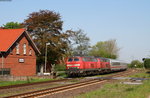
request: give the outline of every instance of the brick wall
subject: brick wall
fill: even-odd
[[[36,75],[36,57],[34,49],[33,50],[31,43],[30,45],[30,40],[29,42],[24,34],[23,34],[10,49],[5,55],[4,53],[4,58],[3,60],[4,64],[3,68],[10,68],[10,74],[13,76],[31,76]],[[18,42],[19,46],[19,54],[16,54],[16,46]],[[26,44],[26,54],[23,54],[23,45]],[[0,59],[0,68],[2,68],[2,56]],[[29,51],[31,51],[31,55],[30,56]]]

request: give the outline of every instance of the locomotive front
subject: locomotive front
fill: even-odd
[[[83,66],[82,57],[70,57],[67,59],[66,66],[66,71],[69,76],[73,75],[71,76],[76,75],[78,75],[76,74],[82,73]]]

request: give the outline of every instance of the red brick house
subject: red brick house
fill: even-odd
[[[24,30],[26,29],[0,29],[0,75],[5,75],[20,76],[32,76],[36,74],[36,54],[39,54],[40,52],[30,37],[27,31]]]

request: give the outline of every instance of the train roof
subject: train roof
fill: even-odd
[[[87,57],[96,58],[94,56],[68,56],[71,57]]]
[[[69,58],[72,57],[84,57],[97,58],[104,60],[109,60],[111,62],[119,62],[129,64],[127,63],[126,62],[122,60],[114,59],[107,58],[96,56],[84,56],[80,55],[76,55],[74,56],[69,56]]]
[[[128,64],[128,63],[122,60],[114,59],[109,59],[111,63],[112,62],[117,62],[124,63]]]

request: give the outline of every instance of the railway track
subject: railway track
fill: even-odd
[[[78,89],[83,87],[90,86],[95,84],[99,84],[103,83],[107,81],[110,81],[108,80],[94,79],[93,79],[86,81],[77,83],[71,84],[66,85],[52,88],[42,90],[30,92],[28,93],[21,94],[5,97],[6,98],[29,98],[33,97],[31,98],[38,97],[43,97],[49,95],[51,95],[67,91],[75,89]],[[115,77],[126,76],[134,72],[130,71],[126,73],[121,72],[123,73],[113,75],[109,77]]]
[[[6,98],[29,98],[33,97],[31,98],[36,97],[41,97],[52,94],[56,94],[57,93],[66,91],[79,88],[85,86],[94,85],[92,84],[99,83],[101,81],[105,82],[102,80],[88,80],[90,81],[83,82],[72,84],[62,86],[48,89],[38,91],[27,93],[17,95],[5,97]]]
[[[61,79],[59,80],[53,80],[40,82],[31,83],[21,84],[14,85],[6,86],[2,86],[1,85],[0,90],[4,89],[8,89],[13,88],[22,87],[34,85],[38,85],[48,83],[61,82],[70,80],[68,79]]]

